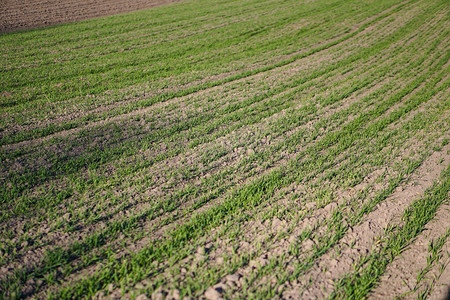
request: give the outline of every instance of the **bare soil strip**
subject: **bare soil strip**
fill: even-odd
[[[334,250],[319,259],[317,265],[313,267],[311,271],[302,276],[305,280],[288,283],[282,297],[296,299],[300,297],[325,298],[327,288],[332,288],[328,282],[351,270],[352,263],[356,261],[359,256],[369,250],[372,236],[371,231],[375,231],[374,236],[382,231],[383,227],[376,224],[382,216],[390,221],[390,216],[398,215],[402,213],[401,207],[406,207],[405,202],[397,209],[397,203],[393,203],[385,210],[377,210],[367,217],[368,221],[360,227],[365,229],[358,231],[358,227],[352,228],[350,232]],[[321,209],[314,208],[312,216],[306,213],[307,218],[302,222],[298,223],[292,231],[286,229],[290,226],[284,222],[275,219],[271,230],[270,228],[271,222],[265,222],[263,227],[259,221],[248,223],[249,228],[243,231],[248,233],[250,242],[252,237],[258,236],[258,240],[263,241],[271,236],[282,235],[287,231],[289,235],[273,245],[265,246],[268,250],[260,257],[256,257],[254,261],[249,262],[248,267],[241,269],[230,278],[238,277],[244,280],[250,276],[256,271],[258,265],[264,266],[270,263],[271,259],[287,252],[295,237],[300,235],[308,227],[316,230],[323,225],[323,220],[329,218],[336,207],[336,203],[332,203]],[[422,173],[428,166],[442,163],[433,174],[425,174],[424,180],[428,181],[428,176],[436,177],[440,175],[440,171],[446,164],[450,158],[446,153],[448,146],[445,151],[435,153],[429,158],[424,163],[408,180],[411,184],[416,176],[424,177]],[[354,194],[361,190],[373,185],[376,180],[386,177],[385,171],[379,170],[368,176],[366,180],[355,188]],[[227,280],[234,281],[226,276],[212,290],[221,286],[225,291],[229,292],[241,287],[243,282],[237,285]],[[307,253],[318,242],[309,240],[302,246]],[[405,186],[403,185],[386,201],[400,197]],[[419,186],[415,194],[426,189],[433,182],[426,182],[425,186]],[[345,193],[337,202],[342,204],[349,200]],[[374,192],[386,187],[375,184]],[[344,248],[351,243],[355,243],[352,249],[348,251]],[[306,290],[302,289],[308,286],[308,282],[315,282]],[[355,231],[360,239],[353,239]],[[300,288],[296,290],[292,289],[296,283]],[[307,194],[308,190],[297,187]],[[441,157],[446,157],[447,161],[442,162]],[[413,145],[411,151],[420,146]],[[412,199],[403,199],[409,203]],[[214,252],[221,250],[215,248]],[[286,202],[280,205],[286,206]],[[379,206],[384,208],[384,204]],[[315,290],[310,293],[310,289]],[[307,207],[316,207],[312,205]],[[241,251],[249,251],[244,249]]]
[[[125,0],[105,0],[101,1],[91,0],[62,0],[5,0],[0,3],[0,33],[51,25],[79,21],[98,17],[124,13],[178,2],[182,0],[135,0],[131,1]]]
[[[392,296],[409,298],[416,297],[431,283],[430,288],[433,288],[433,277],[437,278],[441,275],[438,272],[440,265],[436,265],[434,272],[428,272],[423,282],[417,284],[417,275],[427,267],[429,255],[428,249],[430,243],[446,233],[449,228],[450,212],[450,207],[448,204],[442,206],[437,213],[433,221],[427,224],[425,231],[412,243],[409,248],[390,264],[385,273],[382,277],[377,288],[370,294],[370,299],[385,299]],[[416,186],[416,184],[421,185],[424,181],[428,181],[426,185],[430,185],[429,182],[435,179],[430,177],[434,175],[434,168],[438,165],[436,160],[433,165],[428,165],[429,170],[421,170],[426,172],[420,180],[415,179],[412,183]],[[412,195],[412,197],[408,195],[409,190],[405,188],[403,197],[417,198]],[[444,248],[442,253],[446,256],[446,251],[450,250]],[[444,257],[443,263],[445,264],[448,258]]]
[[[83,236],[85,237],[97,229],[101,230],[104,226],[103,222],[95,224],[95,228],[90,225],[85,227],[83,226],[76,232],[76,236],[72,234],[69,240],[67,233],[51,232],[39,238],[46,240],[58,242],[51,246],[67,246],[68,242],[80,241]],[[189,219],[190,214],[181,213],[182,218],[163,227],[162,230],[156,226],[161,222],[161,217],[142,225],[148,233],[146,234],[147,238],[139,243],[134,243],[133,247],[133,251],[137,251],[146,245],[150,237],[155,240],[157,236],[160,238],[164,236],[163,232],[168,230]],[[18,268],[23,267],[22,262],[29,261],[24,265],[31,267],[33,263],[37,263],[44,253],[43,249],[37,249],[33,251],[30,251],[22,257],[17,258],[17,264],[10,265],[4,268],[12,271]],[[261,131],[266,126],[265,123],[270,121],[272,117],[265,121],[261,124],[257,124],[257,126],[245,127],[238,131],[233,133],[229,138],[233,140],[241,140],[240,136],[248,141],[251,136]],[[125,215],[134,215],[149,208],[149,204],[137,202],[135,206],[131,205],[124,209],[120,207],[112,220],[104,219],[112,223],[116,220],[120,220]],[[155,166],[155,170],[145,172],[152,172],[150,173],[161,172],[163,174],[169,172],[163,168],[168,167],[176,169],[179,162],[187,156],[192,161],[200,149],[195,150],[182,155],[181,158],[174,158],[174,162],[166,161],[159,165]],[[248,180],[253,180],[265,173],[269,173],[273,169],[287,162],[295,153],[284,154],[279,162],[275,161],[273,166],[264,170],[260,170],[261,174],[252,173],[252,177],[246,178],[235,179],[235,184],[248,184]],[[232,165],[228,166],[226,160],[218,162],[220,170],[214,171],[207,171],[206,177],[212,176],[216,172],[221,171],[234,165],[238,165],[240,161],[235,161],[236,157],[231,158]],[[162,219],[167,219],[172,215],[178,215],[180,210],[183,211],[193,204],[192,202],[186,202],[175,211],[169,214],[165,214]],[[348,108],[351,102],[355,102],[361,98],[356,96],[350,97],[345,105],[341,106],[333,112],[337,113],[345,108]],[[228,194],[223,194],[212,203],[209,203],[196,211],[197,213],[210,207],[221,201]],[[47,220],[35,226],[38,228],[46,228]],[[260,152],[265,149],[268,145],[262,145],[255,151]],[[306,126],[311,127],[320,120],[317,119],[313,122],[309,122]],[[217,139],[211,147],[214,148],[214,144],[221,144],[222,140]],[[272,118],[283,118],[283,112]],[[272,148],[278,142],[275,139],[271,141]],[[162,193],[158,193],[156,197],[162,197]],[[117,244],[126,242],[124,241],[116,241]],[[175,190],[182,188],[182,186],[173,188]],[[324,109],[327,113],[331,114],[331,111]],[[293,132],[284,136],[286,139],[288,135],[293,134]],[[254,134],[249,134],[249,131],[254,131]],[[133,174],[134,180],[136,180],[136,174]],[[203,179],[201,178],[195,178],[196,181]],[[181,184],[184,185],[188,184],[188,181]],[[223,139],[227,139],[226,135]],[[232,156],[236,156],[235,152]],[[119,188],[116,192],[120,192]],[[166,193],[170,192],[166,189]],[[260,129],[257,127],[263,127]],[[298,131],[300,128],[296,128]],[[381,85],[376,86],[380,87]]]
[[[442,151],[433,153],[409,179],[407,185],[402,185],[386,200],[378,205],[377,208],[364,219],[364,223],[351,229],[347,236],[344,237],[339,244],[334,248],[337,250],[325,255],[318,261],[316,266],[309,273],[305,275],[305,281],[301,284],[297,286],[293,284],[289,291],[285,291],[286,295],[300,295],[300,297],[310,298],[319,295],[324,298],[330,295],[334,288],[334,282],[344,275],[352,270],[353,264],[357,263],[361,256],[373,250],[377,245],[377,237],[381,236],[389,224],[394,221],[398,222],[398,219],[406,208],[415,200],[421,197],[426,189],[430,187],[438,179],[442,172],[450,163],[450,157],[447,153],[450,149],[448,145]],[[397,284],[402,281],[397,281],[387,289],[380,289],[385,294],[380,294],[381,299],[387,295],[400,295],[394,288],[402,289],[401,285]],[[315,283],[304,290],[305,282],[313,282]],[[411,281],[415,276],[410,276]],[[416,271],[413,267],[412,273]]]
[[[287,239],[283,237],[280,242],[269,247],[265,245],[266,251],[261,257],[257,257],[253,260],[249,262],[249,266],[239,271],[233,275],[228,276],[221,281],[221,283],[211,288],[212,290],[219,289],[227,291],[234,290],[233,286],[241,287],[244,281],[248,280],[252,270],[255,270],[258,266],[266,266],[274,255],[279,255],[286,251],[288,246]],[[244,236],[241,236],[241,240],[249,241],[239,246],[238,251],[240,253],[244,253],[250,251],[249,255],[252,256],[252,251],[256,250],[248,244],[250,243],[254,244],[251,239],[257,237],[257,241],[263,241],[271,236],[282,235],[286,229],[286,222],[275,219],[273,222],[265,222],[262,225],[260,221],[246,223],[242,225],[243,231],[245,232]],[[219,261],[221,253],[228,251],[223,248],[229,246],[229,242],[223,244],[219,241],[215,241],[210,239],[205,243],[214,244],[214,248],[211,253],[208,254],[209,263],[214,264],[216,260]],[[299,234],[303,228],[301,224],[297,224],[292,237],[295,238],[295,233]],[[324,211],[330,213],[335,206],[331,205],[324,208]],[[327,215],[326,213],[321,217],[320,216],[322,210],[320,209],[313,214],[318,213],[317,217],[320,219]],[[305,223],[307,227],[311,225],[311,218]],[[236,279],[242,278],[241,282],[235,282]],[[158,291],[170,294],[170,290],[166,291]],[[227,283],[228,278],[229,276],[231,281]],[[208,289],[207,294],[212,292]]]
[[[443,255],[442,262],[430,271],[431,275],[427,276],[432,278],[434,286],[428,299],[432,300],[436,300],[449,299],[450,295],[450,269],[449,265],[450,261],[450,241],[447,241],[443,248]],[[442,271],[442,264],[444,268]],[[437,281],[433,281],[437,279]]]
[[[100,102],[109,106],[95,107],[95,99],[79,98],[88,110],[74,111],[77,96],[72,96],[55,115],[55,124],[87,117],[86,122],[41,136],[33,132],[52,125],[51,119],[14,125],[0,134],[23,137],[1,146],[0,176],[2,203],[0,210],[0,288],[0,297],[77,298],[81,295],[115,298],[133,298],[141,294],[158,298],[178,299],[185,296],[210,299],[227,298],[324,298],[331,295],[339,280],[352,273],[352,267],[368,254],[379,249],[386,228],[401,223],[400,217],[414,200],[420,198],[450,164],[450,147],[448,131],[449,64],[447,28],[449,11],[442,2],[420,0],[404,1],[387,0],[396,5],[384,5],[378,14],[329,41],[316,44],[317,48],[297,52],[274,58],[271,66],[246,67],[243,78],[230,73],[194,80],[190,84],[154,90],[156,94],[186,89],[192,92],[153,103],[142,109],[135,105],[154,96],[133,94],[146,84],[121,89],[125,99],[102,98]],[[443,295],[442,281],[449,277],[444,260],[429,266],[428,240],[440,238],[447,230],[448,211],[443,206],[432,223],[388,269],[371,296],[381,298],[404,294],[408,296],[432,290],[435,295]],[[432,283],[413,281],[427,267],[427,279],[434,276]],[[220,23],[196,28],[199,32],[224,27]],[[11,11],[20,10],[23,3],[8,3]],[[89,119],[89,115],[106,114],[111,110],[110,117]],[[29,110],[28,114],[39,116],[39,111]],[[8,118],[15,119],[15,106]]]

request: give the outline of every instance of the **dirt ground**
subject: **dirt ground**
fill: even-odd
[[[97,17],[117,14],[169,4],[181,1],[182,0],[85,0],[2,0],[0,3],[0,33],[8,32],[22,29],[26,29],[71,22],[93,18]]]
[[[449,120],[439,104],[450,95],[447,88],[409,111],[405,109],[426,86],[426,82],[390,104],[378,118],[367,118],[368,125],[387,124],[371,143],[355,141],[329,157],[332,163],[321,171],[305,169],[316,164],[308,156],[317,144],[338,133],[360,117],[375,114],[377,105],[386,103],[415,79],[401,72],[405,67],[403,56],[413,61],[420,59],[435,38],[432,34],[447,14],[433,15],[434,21],[426,23],[415,32],[406,35],[395,44],[366,59],[358,58],[358,68],[336,68],[326,74],[316,72],[359,53],[356,45],[370,46],[370,40],[380,40],[410,21],[415,12],[428,7],[424,1],[386,23],[377,23],[354,35],[350,35],[336,44],[285,64],[219,85],[213,85],[139,109],[44,136],[33,136],[29,139],[0,146],[0,151],[20,153],[0,166],[0,179],[6,178],[11,170],[25,178],[29,171],[45,169],[48,174],[83,157],[90,147],[129,150],[129,156],[117,157],[112,155],[94,172],[81,167],[74,174],[84,179],[101,182],[89,185],[84,195],[73,193],[53,214],[12,217],[0,223],[0,245],[5,232],[12,232],[8,240],[15,252],[6,263],[0,262],[0,284],[12,278],[15,270],[27,270],[28,279],[19,279],[22,298],[44,298],[61,288],[46,278],[58,265],[48,267],[46,258],[52,249],[70,249],[89,244],[94,233],[105,237],[106,242],[66,261],[55,272],[64,289],[104,268],[103,261],[83,265],[83,259],[94,257],[107,247],[114,250],[115,259],[126,262],[132,253],[143,253],[150,242],[162,240],[178,227],[189,222],[194,212],[200,214],[231,199],[226,191],[246,186],[278,169],[290,175],[290,164],[298,157],[304,161],[306,179],[279,186],[267,202],[247,211],[249,217],[237,214],[241,223],[236,238],[221,233],[230,228],[228,223],[221,223],[193,242],[184,259],[157,262],[154,272],[125,289],[111,281],[91,299],[149,299],[181,299],[182,295],[176,284],[209,271],[219,278],[202,292],[198,299],[244,298],[247,291],[272,286],[280,299],[320,299],[330,297],[342,277],[352,273],[361,259],[381,249],[385,233],[391,224],[402,226],[404,212],[417,200],[424,198],[450,164],[449,132],[439,132]],[[431,299],[450,299],[450,241],[447,237],[435,261],[431,261],[429,244],[449,232],[450,203],[445,201],[428,224],[388,266],[368,299],[390,299],[397,295],[406,300],[429,291]],[[174,3],[183,0],[0,0],[0,33],[94,18]],[[88,109],[67,105],[61,114],[38,123],[11,124],[1,135],[15,130],[25,132],[118,108],[153,96],[142,92],[142,96],[130,97]],[[371,202],[375,205],[356,223],[348,227],[330,249],[313,257],[315,249],[325,248],[332,227],[333,213],[343,210],[342,226],[346,228],[352,212]],[[37,200],[46,195],[48,189],[75,186],[76,181],[61,171],[61,177],[52,176],[41,182],[24,181]],[[423,161],[379,202],[374,202],[398,175],[401,156]],[[156,130],[162,137],[166,129],[181,124],[187,124],[179,134],[152,142],[151,148],[137,141]],[[206,120],[210,116],[216,127],[201,138],[191,133],[192,128],[202,130],[202,126],[189,127],[189,117],[200,116]],[[240,123],[238,111],[224,109],[243,104],[254,112],[270,112],[252,123]],[[346,91],[343,87],[354,84],[357,78],[366,78],[368,82],[335,103],[321,104],[326,98]],[[225,73],[199,79],[184,85],[172,85],[175,92],[222,79],[235,74]],[[107,232],[108,226],[132,218],[136,229],[127,235]],[[120,180],[108,176],[128,165],[155,159],[153,163],[125,174]],[[354,167],[360,176],[355,185],[349,185],[333,173],[350,172]],[[179,200],[176,210],[157,211],[152,201]],[[266,86],[284,87],[274,94],[252,102]],[[421,60],[423,67],[418,73],[423,74],[434,65],[435,56],[431,55]],[[295,277],[287,278],[310,257],[315,261]],[[301,120],[294,118],[307,104],[318,109],[305,114]],[[434,51],[445,54],[447,38]],[[295,79],[309,76],[308,83],[294,85]],[[373,165],[366,167],[353,166],[364,159]],[[383,145],[382,136],[387,141],[378,155],[374,145]],[[370,155],[384,161],[380,165],[365,157]],[[320,204],[322,189],[331,196]],[[425,120],[421,130],[413,126],[417,120]],[[200,144],[193,148],[187,142],[198,138]],[[221,150],[221,156],[214,160],[206,158]],[[448,78],[444,74],[432,93]],[[68,208],[71,201],[82,203],[79,207]],[[142,238],[136,239],[133,233],[143,231]],[[200,196],[207,200],[197,208]],[[130,151],[124,142],[135,143]],[[188,194],[190,187],[200,192]],[[361,126],[362,134],[371,130]],[[150,294],[150,285],[158,288]],[[402,117],[393,122],[395,113]],[[216,183],[208,178],[221,178]],[[424,274],[421,282],[416,274]],[[408,46],[417,41],[417,48]],[[303,239],[305,231],[311,236]],[[63,267],[70,271],[63,275]],[[177,193],[186,190],[186,196]],[[165,90],[151,91],[162,94]]]

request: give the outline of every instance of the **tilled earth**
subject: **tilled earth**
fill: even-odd
[[[164,5],[181,1],[182,0],[84,0],[2,0],[0,3],[0,33],[18,30],[78,21],[98,17],[118,14]]]
[[[50,40],[42,29],[39,50],[2,46],[9,61],[4,73],[19,74],[1,94],[0,169],[0,298],[193,299],[275,298],[279,299],[366,298],[378,299],[415,298],[446,299],[450,285],[450,131],[450,29],[449,4],[439,0],[371,2],[358,11],[358,2],[336,0],[338,7],[323,8],[330,1],[279,2],[247,1],[245,10],[219,0],[214,18],[201,2],[188,1],[176,12],[182,16],[173,24],[168,10],[167,23],[146,24],[147,15],[137,16],[138,31],[132,23],[125,33],[117,31],[93,38],[73,36],[67,43]],[[52,24],[139,9],[167,3],[136,1],[57,3],[40,1],[39,10],[8,1],[10,23],[2,25],[5,31],[44,25],[48,16],[55,16]],[[172,62],[176,72],[147,81],[126,81],[128,75],[161,64],[157,74]],[[236,36],[225,52],[209,40],[214,30]],[[272,14],[260,38],[253,40],[248,21]],[[262,39],[286,43],[287,52],[271,45],[266,52],[246,57]],[[117,78],[116,85],[84,94],[81,89],[105,78]],[[42,82],[37,80],[42,62],[55,65],[51,79]],[[70,62],[88,57],[91,64],[78,72],[63,69]],[[273,30],[277,7],[294,14],[282,18],[282,30]],[[13,15],[25,10],[34,16],[21,26]],[[212,67],[227,53],[233,53],[235,61]],[[242,21],[246,25],[231,32],[225,30]],[[342,31],[321,38],[331,27]],[[209,63],[205,69],[190,69],[205,62]],[[317,29],[316,35],[294,36]],[[299,17],[305,8],[311,8],[311,14]],[[192,4],[194,13],[185,13]],[[333,11],[332,27],[328,11]]]

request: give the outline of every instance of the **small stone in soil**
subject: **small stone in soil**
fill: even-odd
[[[214,286],[216,287],[211,287],[207,289],[204,296],[208,299],[211,300],[217,300],[222,298],[223,289],[222,286]]]
[[[219,257],[216,259],[216,263],[219,264],[223,264],[225,261],[223,257]]]
[[[240,274],[234,274],[230,275],[227,275],[226,277],[227,281],[230,281],[235,282],[239,281],[240,277],[241,277]]]

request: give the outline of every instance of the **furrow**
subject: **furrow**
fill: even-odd
[[[435,275],[437,279],[439,275],[436,271],[441,271],[439,265],[433,266],[434,261],[430,261],[429,249],[431,241],[436,241],[441,235],[444,236],[448,231],[448,221],[450,218],[450,204],[443,204],[436,213],[435,218],[425,226],[424,232],[417,237],[404,252],[395,259],[386,269],[377,286],[369,296],[370,299],[385,299],[388,297],[412,298],[421,294],[430,292],[433,288],[433,272],[421,273],[431,267],[435,267]],[[429,181],[428,186],[431,186],[430,182],[436,179],[431,176],[435,175],[434,168],[439,164],[441,171],[450,164],[448,160],[441,161],[436,160],[432,166],[422,174],[423,180],[415,180],[415,186],[419,185],[423,182]],[[405,197],[409,196],[414,201],[419,192],[414,191],[413,197],[408,195],[409,190],[404,189]],[[426,275],[426,279],[421,277]],[[449,149],[443,149],[444,152]]]
[[[287,59],[267,67],[260,68],[255,70],[244,72],[243,75],[232,76],[222,80],[207,83],[205,87],[201,86],[182,92],[182,94],[192,94],[206,89],[210,89],[220,85],[225,84],[251,76],[289,65],[298,60],[320,52],[325,51],[331,47],[335,47],[343,42],[353,39],[363,32],[373,23],[379,22],[388,16],[399,7],[406,4],[405,2],[398,6],[392,7],[385,11],[377,17],[363,25],[359,28],[337,40],[328,43],[313,50],[303,53],[297,54]],[[63,135],[63,133],[54,133],[52,134],[46,134],[47,137],[33,139],[17,143],[8,143],[7,145],[3,145],[4,149],[10,149],[10,147],[16,147],[23,146],[30,143],[35,143],[32,141],[41,141],[49,139],[47,138]],[[72,134],[82,129],[73,128],[75,129],[64,130],[59,132],[67,132],[67,134]],[[151,102],[160,102],[160,100],[155,101],[151,100],[143,102],[150,102],[150,104],[144,104],[151,108],[154,103]],[[158,96],[158,98],[163,98],[165,102],[170,99],[164,99],[168,97],[163,95],[162,96]],[[124,114],[124,117],[134,113],[130,112]],[[113,120],[116,118],[120,118],[120,116],[116,117],[112,116]],[[168,95],[171,97],[172,93]],[[67,127],[67,124],[63,125]],[[87,126],[93,126],[92,124]]]

